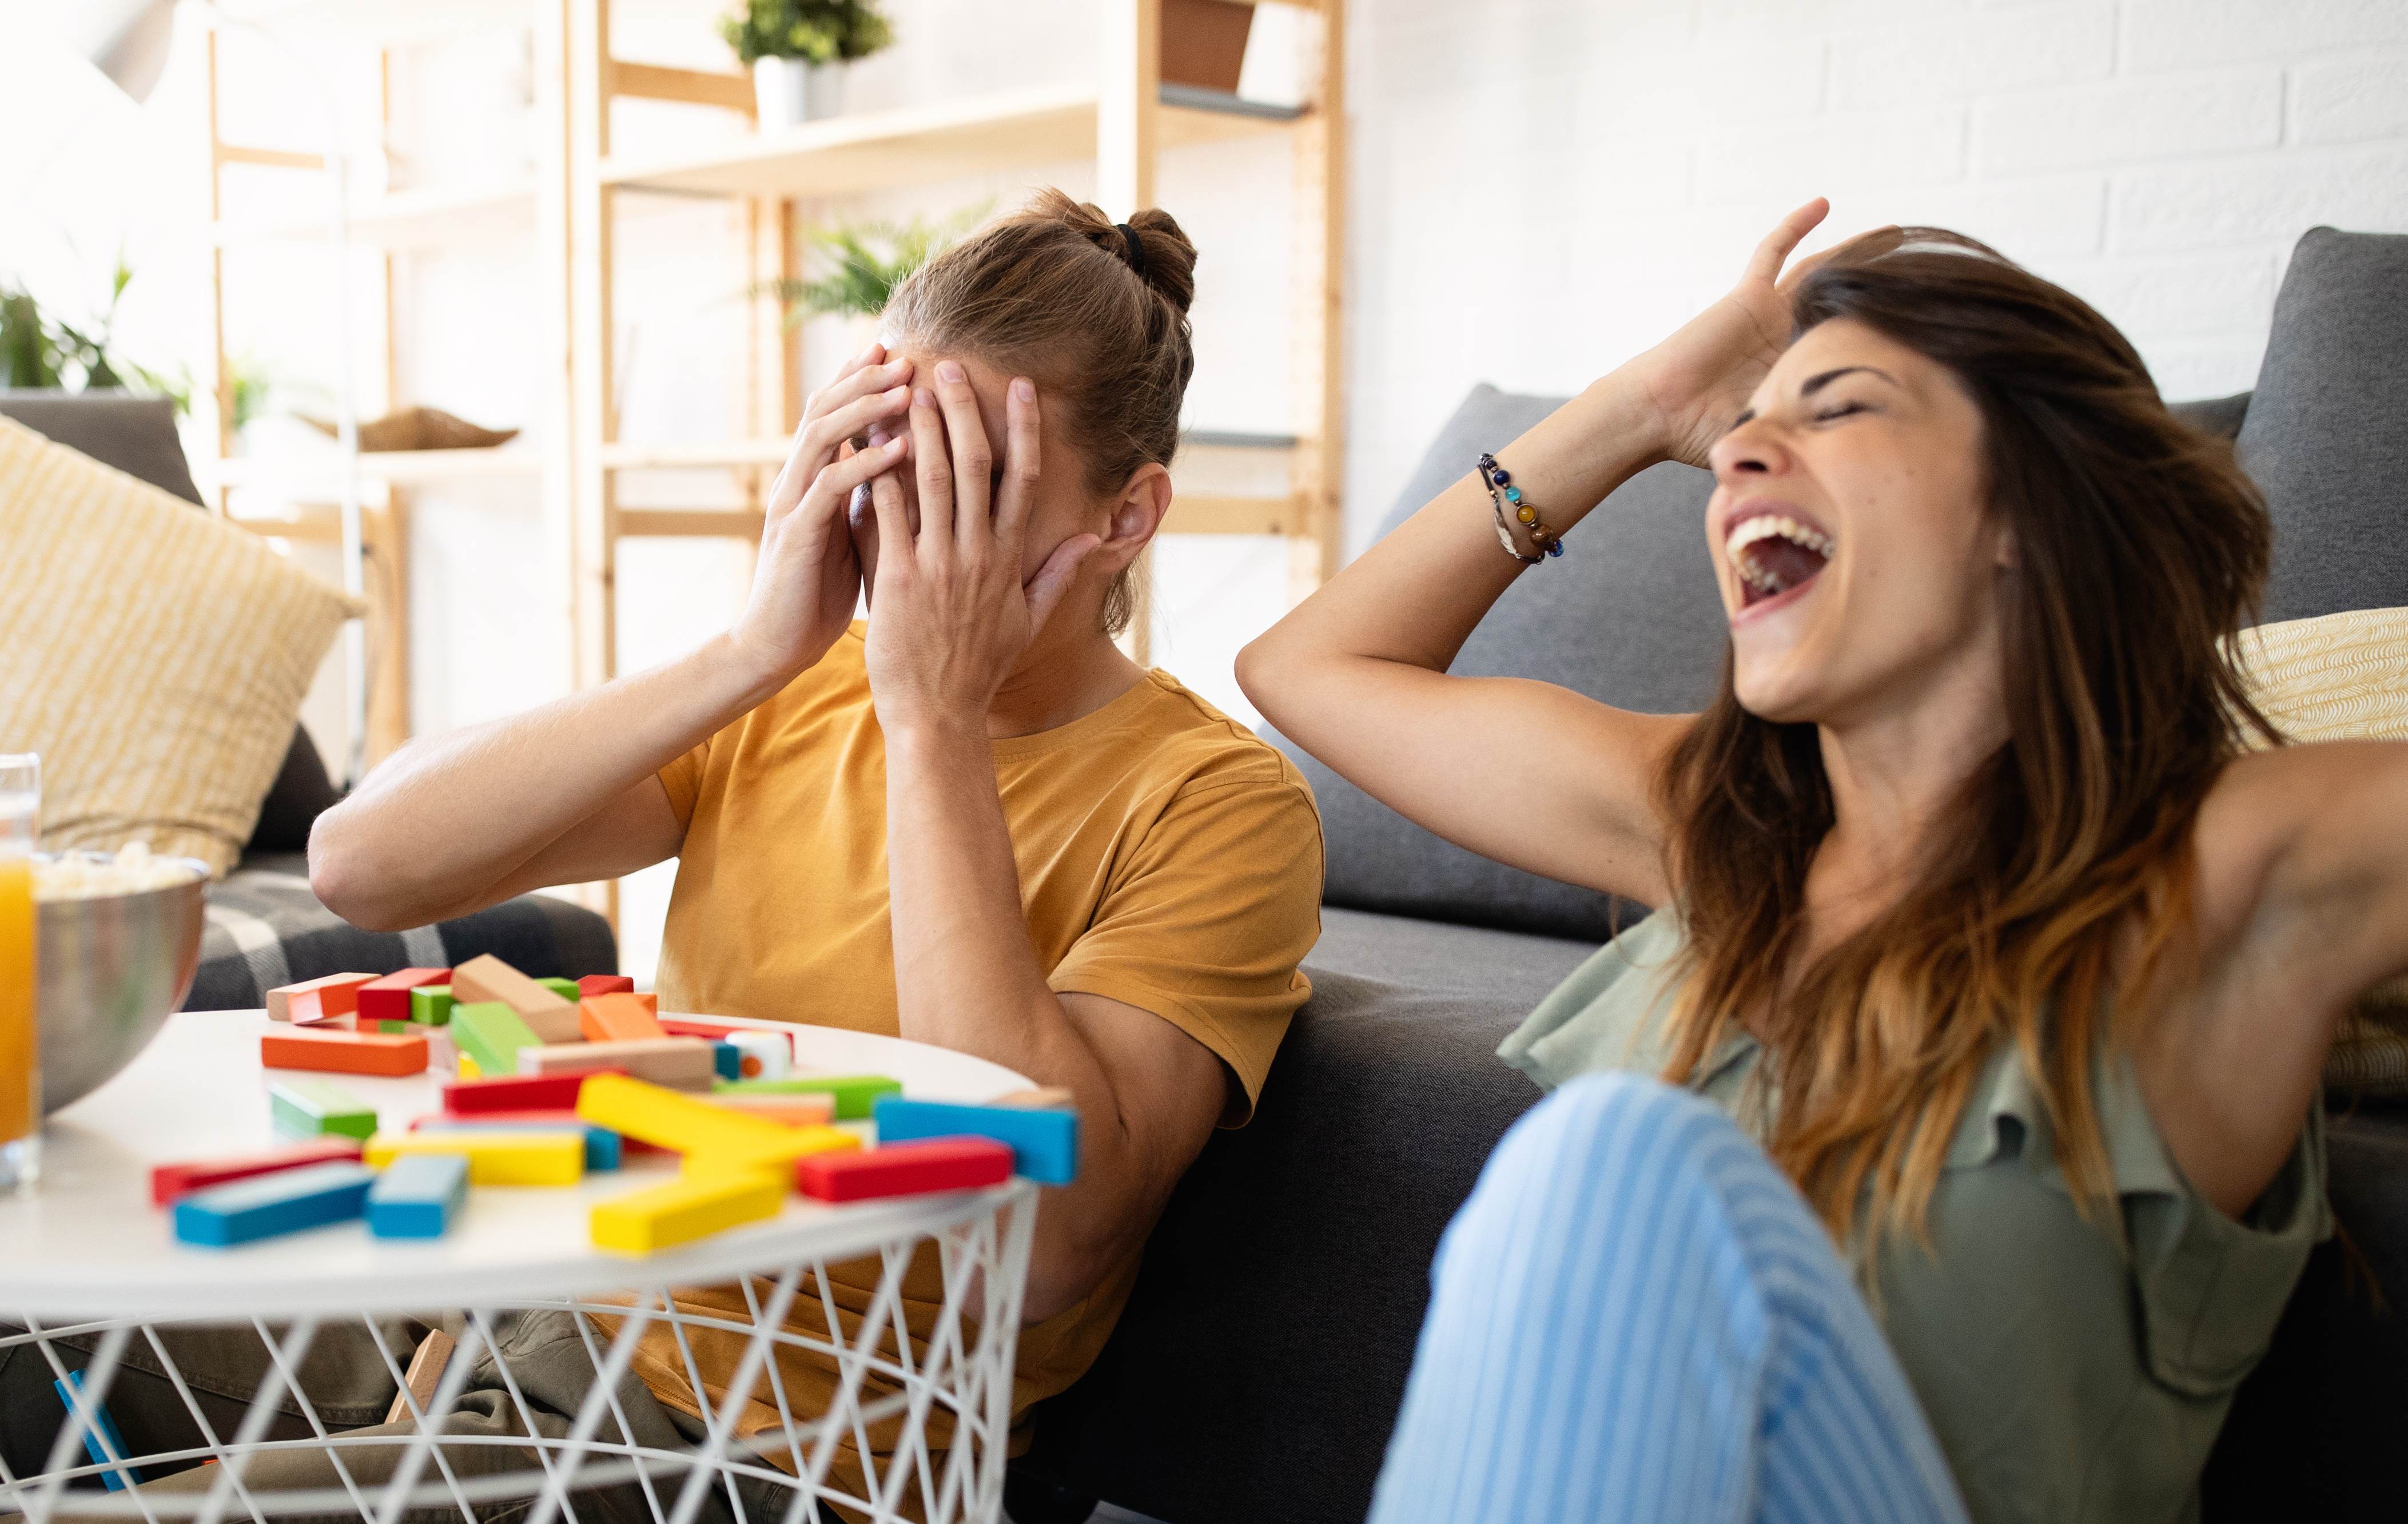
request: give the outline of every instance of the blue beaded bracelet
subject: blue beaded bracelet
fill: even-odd
[[[1526,502],[1520,488],[1513,484],[1510,474],[1489,453],[1481,453],[1476,467],[1491,496],[1498,536],[1503,548],[1519,562],[1532,566],[1550,556],[1560,557],[1563,553],[1562,539],[1540,520],[1534,508]],[[1539,554],[1526,555],[1512,528],[1515,522],[1526,527]],[[1512,505],[1512,518],[1508,517],[1508,505]]]

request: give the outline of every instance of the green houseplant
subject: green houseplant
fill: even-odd
[[[35,295],[15,282],[0,282],[0,389],[70,390],[139,389],[170,397],[180,413],[189,407],[190,390],[186,382],[130,361],[118,351],[112,337],[117,309],[133,273],[122,257],[113,268],[108,302],[92,323],[72,323],[43,309]]]
[[[746,0],[721,22],[722,36],[753,74],[760,129],[771,132],[835,115],[841,109],[842,65],[875,53],[894,41],[891,24],[871,0]]]
[[[879,221],[813,230],[805,236],[812,271],[803,279],[767,282],[756,289],[773,295],[787,307],[789,327],[814,314],[873,319],[883,309],[894,289],[923,265],[958,238],[985,215],[982,205],[935,222],[916,217],[901,223]]]

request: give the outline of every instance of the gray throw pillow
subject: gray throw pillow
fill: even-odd
[[[2408,604],[2408,236],[2344,233],[2319,226],[2299,240],[2276,301],[2267,352],[2237,440],[2241,462],[2264,490],[2274,520],[2273,561],[2261,619],[2267,623]]]

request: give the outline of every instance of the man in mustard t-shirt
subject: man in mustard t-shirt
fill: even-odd
[[[1214,1128],[1246,1121],[1291,1016],[1309,992],[1298,964],[1317,937],[1322,843],[1310,791],[1285,759],[1161,671],[1141,670],[1112,643],[1129,569],[1169,508],[1192,252],[1166,216],[1099,240],[1079,209],[1049,202],[960,246],[923,270],[888,309],[896,353],[873,345],[813,400],[767,509],[753,589],[735,626],[688,657],[490,726],[412,742],[320,822],[312,841],[311,881],[325,902],[360,926],[398,928],[461,914],[541,885],[612,878],[675,855],[680,863],[657,981],[663,1008],[841,1026],[943,1044],[1074,1092],[1083,1126],[1080,1181],[1045,1196],[1038,1215],[1013,1411],[1067,1386],[1091,1363],[1126,1300],[1151,1225]],[[643,1383],[675,1414],[701,1411],[681,1351],[656,1340],[637,1359]],[[714,1410],[745,1339],[704,1335],[692,1354]],[[787,1400],[806,1411],[835,1372],[791,1350],[780,1358]],[[831,1272],[833,1302],[852,1314],[876,1280]],[[739,1287],[681,1296],[745,1316]],[[749,1433],[780,1421],[765,1390],[738,1426]],[[921,1265],[908,1292],[934,1298],[933,1266]],[[1015,300],[1022,327],[991,326]],[[1059,306],[1064,323],[1027,321]]]

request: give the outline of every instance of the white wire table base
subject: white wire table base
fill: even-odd
[[[1036,1210],[1037,1187],[1017,1180],[952,1225],[882,1245],[874,1292],[862,1275],[835,1283],[868,1294],[865,1311],[845,1311],[815,1258],[760,1272],[742,1279],[743,1316],[681,1305],[671,1287],[644,1283],[634,1260],[628,1286],[607,1296],[517,1299],[418,1315],[457,1332],[431,1401],[411,1390],[406,1370],[413,1356],[375,1316],[251,1319],[266,1365],[231,1433],[213,1424],[175,1354],[179,1330],[244,1328],[243,1322],[113,1318],[69,1323],[0,1312],[23,1328],[0,1330],[0,1365],[38,1353],[37,1377],[61,1383],[60,1426],[40,1471],[17,1475],[0,1454],[0,1517],[184,1519],[354,1517],[370,1524],[456,1517],[472,1524],[507,1514],[514,1524],[593,1524],[598,1489],[610,1488],[624,1518],[660,1524],[814,1524],[814,1501],[872,1521],[989,1524],[1000,1518],[1016,1349]],[[301,1375],[312,1345],[327,1339],[382,1364],[408,1431],[344,1430],[325,1423]],[[130,1351],[169,1384],[199,1443],[125,1455],[103,1413]],[[640,1346],[672,1348],[700,1409],[699,1437],[632,1418],[621,1395]],[[574,1402],[531,1398],[529,1356],[512,1353],[509,1327],[540,1316],[576,1332],[545,1347],[548,1361],[570,1349]],[[907,1323],[905,1276],[921,1248],[933,1245],[943,1286],[941,1307],[924,1340]],[[788,1373],[810,1369],[834,1398],[816,1412],[789,1398]],[[319,1486],[265,1488],[245,1484],[256,1468],[293,1475],[306,1456]],[[473,1371],[496,1427],[462,1433]],[[103,1488],[131,1468],[146,1482],[182,1472],[178,1489]],[[723,1352],[740,1340],[733,1373],[695,1354],[702,1338]],[[741,1437],[738,1419],[767,1406],[779,1421]],[[270,1438],[270,1428],[298,1416],[306,1436]],[[815,1301],[823,1334],[793,1317]],[[563,1390],[562,1370],[549,1367],[541,1389]],[[677,1442],[643,1443],[641,1430]]]

